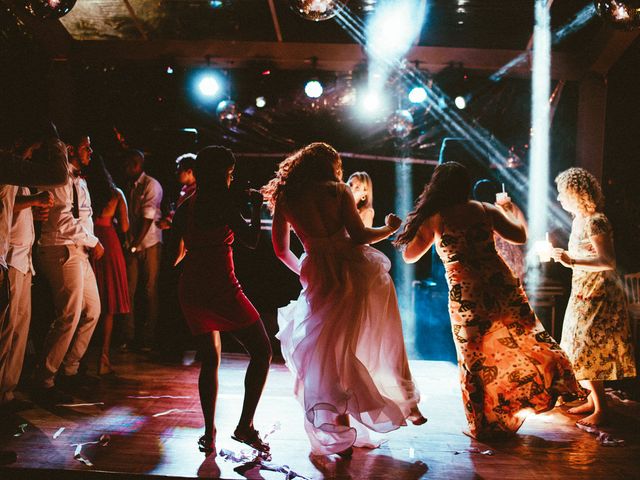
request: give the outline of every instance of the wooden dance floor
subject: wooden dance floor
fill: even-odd
[[[470,439],[461,433],[465,425],[455,365],[442,362],[413,361],[412,369],[422,394],[421,408],[430,420],[426,425],[406,427],[386,435],[382,447],[372,450],[357,449],[352,459],[344,460],[337,457],[310,457],[308,443],[303,426],[301,409],[291,394],[291,376],[282,364],[274,364],[256,418],[256,426],[263,434],[273,430],[268,439],[272,448],[271,460],[254,461],[249,448],[229,439],[241,410],[244,356],[225,355],[220,370],[220,391],[217,414],[218,454],[207,457],[197,449],[196,442],[203,430],[197,391],[197,366],[162,365],[149,362],[141,355],[127,354],[113,357],[118,378],[102,381],[99,387],[77,392],[77,406],[57,407],[47,410],[37,407],[3,419],[0,429],[0,449],[17,451],[18,461],[10,466],[0,467],[0,478],[58,479],[131,478],[162,477],[174,478],[273,479],[295,478],[294,473],[304,478],[384,479],[405,480],[420,479],[628,479],[640,478],[640,425],[637,404],[618,402],[614,405],[619,414],[612,429],[613,440],[624,440],[625,446],[603,446],[597,437],[574,427],[575,418],[557,408],[550,413],[527,419],[517,439],[509,443],[485,444]]]

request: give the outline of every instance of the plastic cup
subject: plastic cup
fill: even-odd
[[[500,192],[496,193],[496,203],[498,204],[502,204],[509,203],[511,200],[507,192]]]

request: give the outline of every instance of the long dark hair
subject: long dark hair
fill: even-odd
[[[424,221],[447,207],[468,201],[471,189],[470,177],[466,167],[457,162],[447,162],[437,166],[430,180],[418,198],[413,211],[408,214],[405,226],[393,244],[398,248],[406,245],[413,240]]]
[[[195,219],[199,224],[217,223],[221,215],[230,206],[230,196],[226,181],[226,175],[230,167],[235,166],[235,157],[230,149],[220,146],[208,146],[198,152],[195,162],[195,173],[197,180],[197,185],[195,205]]]
[[[102,157],[98,155],[93,155],[90,164],[82,171],[86,176],[87,185],[90,194],[93,213],[94,217],[99,217],[103,212],[109,202],[116,194],[116,186],[112,178],[103,161]]]
[[[266,185],[260,189],[267,203],[269,210],[273,213],[276,204],[280,199],[293,200],[304,191],[310,182],[334,181],[338,182],[342,180],[342,164],[338,152],[328,144],[320,142],[315,142],[297,151],[280,163],[275,177]]]

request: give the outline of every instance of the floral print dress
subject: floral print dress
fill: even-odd
[[[436,243],[436,249],[444,264],[449,291],[449,310],[460,371],[463,401],[470,433],[480,439],[496,434],[516,432],[524,420],[523,410],[542,412],[553,408],[559,395],[566,396],[585,395],[575,379],[569,360],[560,347],[544,329],[530,306],[522,285],[496,251],[491,223],[485,211],[479,223],[461,228],[455,228],[442,224],[441,236]]]
[[[594,272],[573,268],[572,288],[564,319],[561,344],[571,360],[577,378],[594,381],[613,380],[635,376],[635,366],[626,300],[621,280],[614,270]],[[603,213],[595,213],[582,221],[574,220],[569,243],[569,255],[573,258],[595,257],[596,253],[590,238],[599,235],[613,235],[611,225]]]

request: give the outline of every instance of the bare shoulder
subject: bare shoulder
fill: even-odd
[[[126,198],[123,191],[120,188],[116,187],[115,190],[115,197],[120,201],[124,201],[126,204]]]

